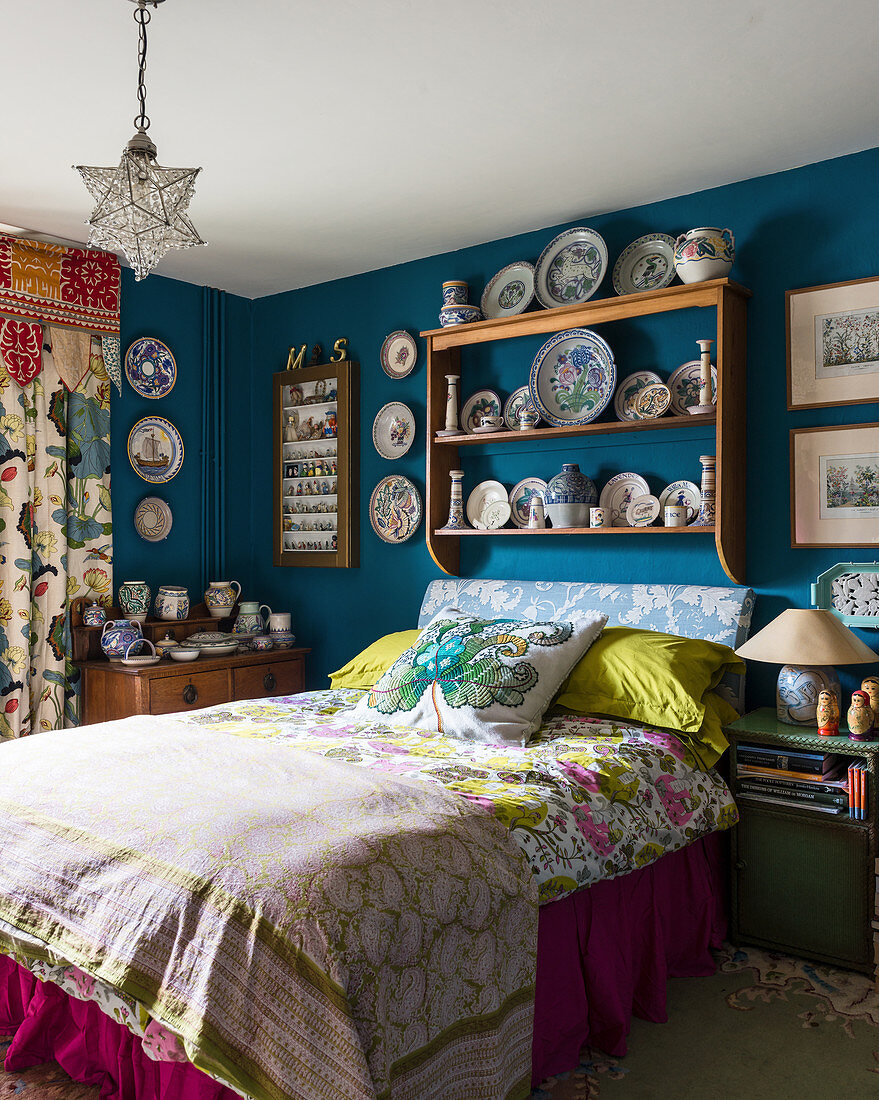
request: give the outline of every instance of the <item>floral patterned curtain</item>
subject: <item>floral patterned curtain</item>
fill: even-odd
[[[71,663],[70,600],[84,594],[109,605],[112,591],[112,531],[110,497],[110,386],[99,339],[82,333],[89,366],[74,389],[68,392],[50,349],[43,345],[41,373],[22,387],[12,380],[0,357],[0,739],[78,724],[78,672]]]

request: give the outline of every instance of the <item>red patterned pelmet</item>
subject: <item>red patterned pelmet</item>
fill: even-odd
[[[112,253],[67,247],[0,235],[0,313],[65,326],[84,329],[94,333],[119,334],[120,270],[118,259]]]

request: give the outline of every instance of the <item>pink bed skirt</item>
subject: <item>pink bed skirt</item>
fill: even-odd
[[[544,907],[540,910],[533,1058],[533,1083],[576,1066],[585,1042],[615,1056],[624,1054],[631,1016],[658,1022],[666,1021],[666,981],[668,977],[707,975],[716,970],[709,948],[720,944],[725,928],[724,840],[716,833],[639,871],[602,883]],[[140,1039],[103,1014],[93,1002],[75,1000],[50,983],[42,983],[7,957],[0,955],[0,1036],[13,1036],[4,1067],[13,1072],[54,1059],[75,1081],[100,1086],[103,1100],[238,1100],[236,1095],[187,1063],[155,1062],[143,1052]]]

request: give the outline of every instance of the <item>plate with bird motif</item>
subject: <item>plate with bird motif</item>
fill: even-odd
[[[133,342],[127,350],[125,358],[125,372],[131,386],[142,396],[152,399],[158,399],[167,395],[175,385],[177,373],[176,361],[169,348],[160,340],[150,337],[144,337]]]
[[[369,518],[374,531],[384,542],[394,544],[404,542],[413,536],[420,525],[423,513],[422,497],[414,483],[404,476],[395,474],[384,478],[377,484],[371,495],[369,506]]]
[[[614,266],[612,279],[615,292],[620,295],[656,290],[669,286],[675,276],[674,252],[675,240],[668,234],[656,233],[644,235],[628,245],[619,256]]]
[[[535,413],[538,413],[531,400],[528,385],[523,385],[515,390],[507,399],[503,408],[503,414],[506,425],[511,431],[519,429],[518,416],[522,408],[527,407]],[[538,419],[536,423],[540,422],[539,412]]]
[[[382,368],[387,375],[394,379],[401,379],[407,376],[414,368],[417,357],[417,345],[411,334],[404,330],[397,330],[386,337],[381,347],[380,358]]]
[[[576,328],[557,333],[540,348],[532,364],[529,381],[530,398],[542,417],[550,424],[556,426],[581,425],[595,420],[613,397],[616,379],[616,370],[612,351],[606,342],[592,330]]]
[[[494,275],[484,289],[481,300],[481,309],[485,319],[493,319],[517,315],[522,313],[527,309],[534,297],[534,267],[531,263],[520,261],[509,264]]]
[[[173,520],[172,512],[168,504],[160,498],[155,496],[147,496],[140,501],[136,508],[134,515],[134,525],[137,532],[145,541],[156,542],[165,539],[170,532]]]
[[[581,303],[592,297],[598,289],[606,273],[608,258],[606,242],[598,232],[586,227],[576,227],[559,234],[542,251],[535,268],[535,293],[540,303],[547,308],[551,308]]]
[[[671,409],[674,415],[681,416],[687,416],[687,410],[690,406],[699,404],[699,390],[701,374],[701,361],[697,359],[686,362],[676,369],[669,378],[667,384],[671,393]],[[712,389],[712,403],[716,403],[716,390],[717,380],[716,367],[713,363],[711,367]]]
[[[127,444],[129,461],[136,473],[144,480],[151,483],[164,483],[170,481],[180,470],[184,457],[183,442],[179,432],[171,422],[162,417],[145,417],[136,423],[129,434]]]

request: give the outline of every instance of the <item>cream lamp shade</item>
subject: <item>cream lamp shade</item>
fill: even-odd
[[[842,707],[840,684],[833,666],[879,662],[879,656],[867,646],[829,609],[788,609],[739,647],[735,652],[745,659],[785,665],[780,671],[777,687],[777,711],[779,720],[792,724],[815,725],[818,694],[821,690],[834,691],[841,711]]]

